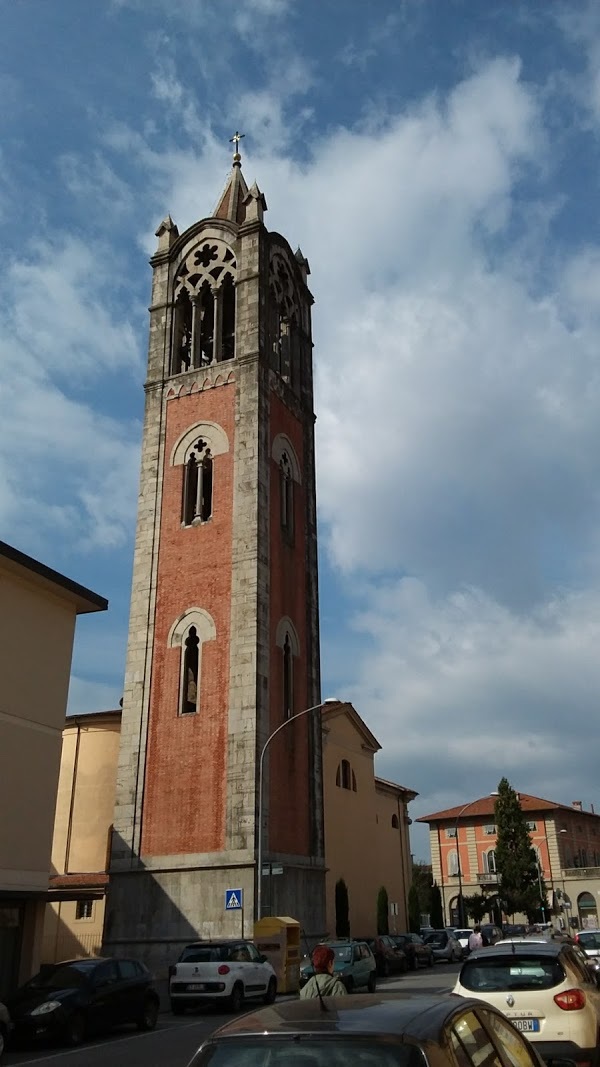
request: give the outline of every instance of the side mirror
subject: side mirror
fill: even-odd
[[[264,963],[268,962],[268,960],[267,956],[264,955],[260,955],[259,958],[260,963],[264,964]]]

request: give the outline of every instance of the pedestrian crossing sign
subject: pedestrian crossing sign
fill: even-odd
[[[243,907],[243,891],[240,887],[235,889],[229,889],[225,891],[225,910],[241,910]]]

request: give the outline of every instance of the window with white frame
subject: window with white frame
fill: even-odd
[[[459,871],[458,854],[457,850],[451,850],[448,854],[448,876],[457,876]]]
[[[76,901],[76,914],[75,916],[76,920],[91,920],[93,917],[93,900],[83,898]]]
[[[496,835],[497,829],[495,824],[487,824],[483,826],[484,834],[488,836],[492,836]]]
[[[535,832],[537,829],[537,823],[534,821],[527,821],[526,826],[527,830],[530,832]]]
[[[177,707],[178,714],[183,717],[197,713],[200,709],[201,696],[202,650],[204,643],[216,639],[216,628],[212,617],[202,608],[195,607],[189,609],[172,625],[168,638],[168,647],[181,649],[179,691]]]
[[[445,829],[445,835],[447,839],[456,839],[457,835],[457,827],[451,827]]]

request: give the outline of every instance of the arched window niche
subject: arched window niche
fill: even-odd
[[[216,627],[213,619],[204,609],[195,607],[188,610],[173,623],[168,636],[167,643],[168,648],[180,648],[179,690],[176,703],[178,716],[186,716],[198,713],[201,709],[202,687],[202,655],[203,645],[216,638]]]
[[[287,616],[280,619],[276,631],[276,645],[281,652],[282,690],[281,694],[282,716],[285,719],[291,718],[295,712],[294,660],[300,655],[300,647],[297,632],[291,620]]]
[[[233,251],[223,240],[206,235],[196,246],[185,255],[176,272],[173,293],[174,308],[172,340],[171,374],[176,374],[235,358],[236,308],[236,263]]]

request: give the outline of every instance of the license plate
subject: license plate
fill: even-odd
[[[540,1028],[539,1019],[513,1018],[510,1020],[517,1029],[522,1032],[539,1032]]]
[[[186,986],[187,991],[204,991],[205,987],[204,983],[191,983]]]

